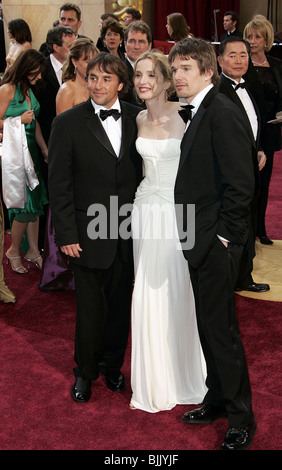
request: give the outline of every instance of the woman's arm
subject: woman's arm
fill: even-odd
[[[10,103],[13,99],[15,94],[15,85],[13,85],[9,83],[5,84],[0,87],[0,130],[3,130],[4,120],[4,116],[7,110]],[[26,124],[31,123],[34,116],[34,112],[33,110],[29,110],[21,114],[21,122],[22,124]]]
[[[56,98],[56,113],[57,115],[73,107],[73,100],[74,102],[73,95],[73,91],[66,81],[59,89]]]
[[[39,123],[36,118],[36,123],[35,138],[38,145],[39,146],[44,157],[44,160],[47,164],[48,162],[48,149],[42,134],[41,128]]]
[[[10,84],[5,84],[0,87],[0,130],[3,130],[4,116],[7,110],[9,105],[13,98],[15,93],[15,86],[14,86]]]

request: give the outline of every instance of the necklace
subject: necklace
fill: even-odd
[[[252,59],[253,64],[260,65],[260,66],[264,65],[267,61],[267,59],[265,56],[265,61],[261,63],[257,62],[253,60]]]

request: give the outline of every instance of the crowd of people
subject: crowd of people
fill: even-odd
[[[252,276],[256,237],[266,244],[274,243],[266,235],[265,214],[274,153],[281,148],[281,124],[268,124],[282,108],[282,61],[268,55],[274,40],[273,27],[263,15],[256,15],[245,27],[243,34],[236,34],[236,15],[229,11],[223,16],[227,37],[222,38],[217,55],[212,44],[193,35],[182,14],[174,13],[167,16],[167,32],[175,42],[168,56],[152,48],[152,32],[135,8],[126,11],[125,29],[112,14],[101,16],[100,37],[95,46],[91,39],[78,35],[82,14],[75,4],[65,4],[60,8],[58,24],[49,30],[40,51],[33,49],[31,34],[19,35],[20,24],[27,31],[23,19],[9,22],[9,32],[13,39],[0,89],[0,130],[4,132],[2,165],[3,195],[11,226],[11,242],[5,256],[15,274],[29,274],[22,257],[41,271],[39,290],[76,290],[75,369],[71,395],[74,401],[85,403],[91,399],[93,382],[102,374],[108,388],[116,392],[124,391],[126,384],[122,369],[131,324],[131,408],[153,413],[171,409],[178,404],[202,404],[199,408],[184,414],[183,419],[188,424],[207,424],[224,415],[228,420],[228,430],[221,447],[224,451],[249,448],[256,430],[247,364],[235,313],[235,290],[266,292],[270,285],[256,283]],[[0,299],[6,302],[15,302],[15,297],[5,283],[2,266],[3,246],[1,239]],[[4,232],[2,215],[1,238]]]

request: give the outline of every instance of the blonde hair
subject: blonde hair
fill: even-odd
[[[255,15],[251,21],[245,26],[243,34],[245,40],[246,39],[252,29],[257,29],[266,41],[265,50],[267,53],[272,48],[274,40],[274,32],[272,24],[267,20],[265,16],[261,15]]]
[[[137,65],[141,60],[152,59],[154,71],[158,67],[165,81],[170,82],[170,86],[167,90],[167,96],[171,96],[175,90],[173,82],[172,73],[170,65],[166,56],[160,51],[155,49],[150,51],[145,52],[139,56],[136,60],[134,64],[134,73],[135,75]]]

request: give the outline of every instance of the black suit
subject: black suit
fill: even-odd
[[[56,96],[59,89],[60,85],[49,56],[46,60],[46,68],[42,76],[41,82],[35,92],[40,105],[40,112],[38,116],[38,121],[40,125],[43,137],[47,145],[49,140],[52,122],[56,114]],[[45,214],[40,218],[39,237],[39,247],[44,250],[47,221],[47,206],[45,206]],[[48,176],[48,165],[44,160],[44,158],[39,149],[39,155],[41,155],[40,161],[42,173],[47,190],[49,193]]]
[[[247,220],[249,204],[253,196],[254,184],[250,139],[245,129],[245,122],[237,106],[214,87],[206,95],[183,137],[179,167],[175,187],[175,201],[177,205],[195,204],[195,246],[191,249],[186,249],[182,236],[183,254],[188,261],[195,298],[199,332],[207,366],[207,381],[208,391],[204,401],[226,409],[230,426],[249,425],[253,418],[250,387],[247,366],[235,313],[234,289],[243,247],[247,240],[248,234]],[[178,210],[177,217],[180,235],[184,233],[192,222],[183,216],[184,228]],[[217,235],[230,241],[227,249]]]
[[[230,33],[226,32],[220,37],[220,42],[221,42],[227,38],[231,36],[241,37],[242,39],[243,35],[238,29],[235,29],[234,31]]]
[[[249,238],[244,250],[239,272],[237,286],[240,287],[246,287],[253,284],[252,274],[253,266],[253,259],[255,256],[255,244],[257,220],[257,208],[260,183],[260,177],[258,163],[258,151],[262,150],[260,144],[260,139],[261,121],[259,111],[257,106],[247,87],[246,88],[255,110],[257,116],[258,128],[256,139],[254,137],[250,121],[242,102],[238,96],[232,84],[232,81],[222,74],[221,73],[220,80],[219,92],[222,93],[232,100],[239,108],[245,121],[246,129],[249,135],[250,141],[252,145],[252,157],[255,181],[255,191],[253,199],[250,206],[249,223]]]
[[[49,56],[46,60],[46,69],[42,76],[42,82],[37,94],[37,98],[40,104],[40,112],[38,118],[44,139],[47,145],[48,145],[52,122],[56,114],[56,96],[60,86],[59,82],[53,67]]]
[[[54,121],[49,143],[49,181],[51,210],[56,234],[57,245],[61,246],[79,243],[82,250],[80,258],[72,258],[75,280],[77,307],[77,316],[75,350],[75,359],[79,368],[79,374],[86,379],[96,379],[99,373],[99,363],[103,357],[103,367],[119,369],[123,362],[128,337],[133,269],[131,240],[123,240],[120,236],[110,236],[110,214],[116,218],[120,207],[133,201],[136,188],[141,178],[141,160],[135,148],[135,143],[137,131],[135,119],[139,109],[127,103],[121,102],[122,116],[122,138],[120,156],[116,156],[99,118],[95,113],[90,100],[57,116]],[[100,230],[107,221],[105,238],[93,239],[93,231],[90,223],[96,218],[87,214],[88,208],[95,203],[101,206],[101,211],[105,210],[105,217],[101,219]],[[111,214],[111,197],[118,197],[118,205]],[[119,216],[118,223],[122,222],[123,217]]]

